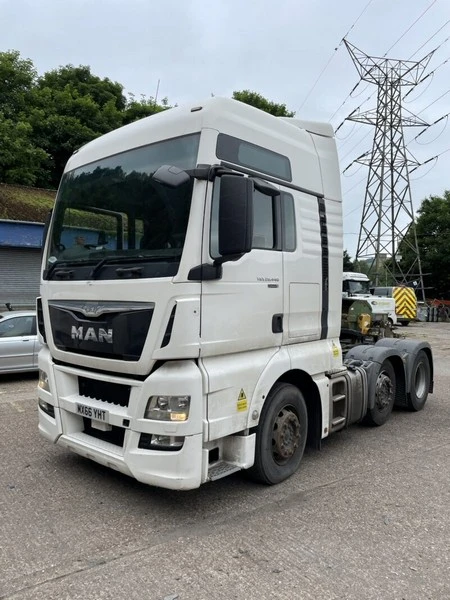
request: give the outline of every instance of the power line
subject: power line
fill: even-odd
[[[343,214],[343,218],[346,218],[355,212],[361,210],[362,205],[360,205],[358,206],[344,215]],[[357,183],[359,183],[364,180],[361,180],[361,181]]]
[[[332,54],[323,68],[316,79],[312,87],[306,96],[298,110],[299,113],[314,90],[317,84],[321,78],[343,43],[344,40],[355,26],[359,20],[373,1],[374,0],[369,0],[366,5],[357,18],[348,30],[341,39],[338,45],[334,49]]]
[[[388,49],[384,55],[384,58],[398,43],[412,28],[432,7],[437,1],[438,0],[432,0],[431,4],[422,12],[420,16],[416,18],[416,19],[407,29],[389,49]]]
[[[417,115],[419,115],[429,108],[431,106],[441,99],[443,97],[449,93],[450,93],[450,89],[448,90],[442,94],[432,102],[429,104],[427,106],[417,113]]]
[[[447,126],[448,120],[450,113],[447,113],[436,120],[427,127],[426,127],[413,138],[412,141],[416,141],[418,144],[423,145],[427,145],[434,142],[435,141],[442,135],[445,130]],[[434,139],[427,142],[417,142],[418,138],[422,136],[426,131],[446,118],[446,122],[443,129],[442,130]]]
[[[446,152],[450,152],[450,148],[447,148],[447,149],[434,156],[419,164],[412,169],[411,169],[410,173],[414,172],[414,171],[432,161],[435,160],[437,161],[442,155],[448,153]]]
[[[371,130],[369,129],[363,137],[348,151],[345,155],[341,157],[341,161],[342,161],[348,156],[371,134]],[[350,165],[347,167],[348,168]]]
[[[410,60],[432,39],[447,25],[450,23],[450,20],[448,20],[429,38],[410,56],[408,60]],[[442,43],[444,43],[450,38],[448,38]]]

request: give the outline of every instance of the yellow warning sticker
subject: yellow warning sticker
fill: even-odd
[[[333,357],[335,358],[339,357],[339,349],[333,341],[332,345],[332,349]]]
[[[240,412],[245,411],[248,409],[248,405],[247,398],[243,389],[241,389],[239,395],[237,403],[237,411]]]

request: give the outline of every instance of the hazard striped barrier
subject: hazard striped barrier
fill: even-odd
[[[396,312],[398,317],[412,320],[416,318],[417,310],[417,299],[415,293],[413,289],[408,287],[395,287],[393,290],[393,296],[395,300],[396,306]]]

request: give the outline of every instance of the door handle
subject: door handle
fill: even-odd
[[[274,314],[272,318],[272,332],[275,333],[282,333],[283,331],[283,314]]]

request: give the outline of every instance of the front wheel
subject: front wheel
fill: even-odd
[[[250,470],[250,475],[256,480],[271,485],[281,482],[297,471],[302,458],[305,447],[308,427],[307,410],[303,396],[296,386],[286,383],[280,382],[275,384],[268,396],[262,411],[256,437],[255,460],[254,465]]]
[[[420,350],[415,358],[411,374],[410,392],[408,399],[408,409],[412,411],[419,411],[423,409],[427,398],[430,387],[431,371],[429,359],[425,351]]]
[[[396,380],[394,368],[389,360],[385,360],[381,366],[375,385],[375,396],[373,408],[369,409],[364,419],[364,423],[370,426],[381,426],[387,421],[393,409],[396,392]]]

